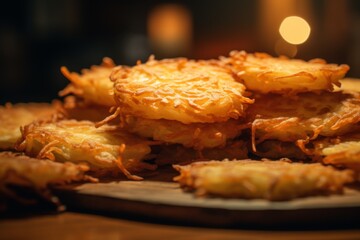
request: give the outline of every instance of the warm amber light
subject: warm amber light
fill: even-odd
[[[176,4],[165,4],[157,7],[150,12],[148,19],[148,32],[150,40],[152,44],[156,49],[167,52],[178,51],[183,51],[187,48],[190,43],[191,38],[192,22],[190,12],[184,6]]]
[[[304,43],[308,38],[310,34],[311,30],[310,26],[306,20],[300,17],[296,16],[292,16],[285,18],[282,22],[280,26],[279,31],[281,35],[284,40],[291,44],[295,44],[295,45]]]

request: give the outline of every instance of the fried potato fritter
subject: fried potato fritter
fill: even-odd
[[[62,121],[27,125],[22,131],[22,140],[16,149],[23,151],[28,155],[40,158],[45,158],[61,162],[68,161],[78,163],[88,163],[91,171],[96,175],[112,174],[116,175],[120,172],[124,173],[129,179],[140,180],[141,178],[129,172],[139,172],[143,170],[153,170],[157,166],[143,162],[150,153],[149,141],[144,140],[125,132],[116,126],[105,125],[99,128],[95,128],[94,123],[87,121],[64,120]]]
[[[0,149],[4,150],[8,149],[13,149],[16,142],[21,136],[20,127],[31,123],[36,120],[46,120],[51,119],[54,115],[58,114],[58,110],[60,109],[60,104],[56,102],[52,104],[46,103],[22,103],[13,105],[11,104],[7,104],[4,106],[0,106]]]
[[[174,166],[181,174],[174,179],[183,187],[195,190],[198,195],[211,195],[225,197],[251,199],[261,198],[276,201],[282,201],[307,196],[324,194],[339,193],[343,190],[343,185],[353,181],[353,173],[349,170],[340,171],[328,166],[323,166],[318,163],[310,164],[294,163],[290,163],[286,161],[262,161],[246,160],[228,161],[213,161],[193,163],[185,166]]]
[[[173,167],[181,174],[174,179],[184,188],[194,190],[197,195],[250,199],[267,199],[273,201],[283,201],[306,196],[335,194],[343,191],[345,184],[360,180],[360,86],[342,80],[350,67],[346,65],[327,64],[324,60],[316,59],[307,62],[298,59],[274,58],[267,54],[232,51],[229,57],[216,60],[193,60],[182,58],[156,60],[152,55],[146,63],[138,62],[134,67],[118,66],[109,58],[104,58],[101,65],[95,65],[76,74],[63,66],[60,71],[71,83],[58,94],[65,97],[63,105],[47,104],[41,105],[29,104],[0,107],[0,149],[15,149],[29,156],[6,152],[0,154],[0,195],[13,196],[17,187],[32,188],[39,191],[53,185],[77,181],[98,181],[93,177],[115,177],[124,176],[133,180],[141,180],[147,170],[155,170],[157,166],[179,164]],[[318,160],[317,163],[292,163],[289,159]],[[250,160],[251,156],[278,159],[282,157],[287,158],[275,161],[264,159],[260,161]],[[341,89],[341,81],[346,83]]]
[[[358,179],[360,180],[360,132],[357,132],[331,138],[325,138],[316,140],[311,142],[309,148],[306,148],[306,146],[301,146],[303,147],[303,151],[312,156],[314,160],[323,162],[323,163],[337,166],[349,168],[355,170],[358,175]]]
[[[7,184],[26,186],[33,187],[38,189],[45,188],[50,184],[62,184],[74,181],[97,181],[95,179],[85,175],[85,172],[89,170],[88,166],[83,164],[78,165],[69,162],[63,163],[54,162],[49,160],[42,160],[28,157],[28,156],[21,155],[9,152],[0,152],[0,180],[2,187]]]
[[[236,76],[228,69],[224,67],[217,61],[201,61],[189,60],[185,58],[157,60],[150,58],[146,63],[137,65],[131,68],[117,67],[110,76],[115,83],[114,87],[115,99],[123,114],[150,119],[158,119],[175,120],[185,124],[194,123],[203,123],[224,122],[231,118],[236,119],[243,115],[247,105],[254,102],[245,96],[245,86],[236,80]]]
[[[48,188],[55,185],[60,185],[76,181],[84,181],[97,182],[98,179],[85,175],[85,172],[89,170],[89,167],[85,165],[79,165],[68,162],[64,163],[59,163],[48,160],[41,160],[32,158],[22,155],[9,152],[0,152],[0,196],[2,195],[7,200],[14,200],[22,204],[31,204],[36,203],[36,200],[31,196],[24,197],[20,190],[24,190],[24,188],[31,189],[35,194],[56,205],[57,205],[61,211],[61,204],[58,199],[48,192]],[[0,208],[6,208],[6,202],[0,201]],[[5,206],[1,206],[3,203]]]
[[[244,83],[247,89],[264,94],[267,93],[280,93],[289,95],[301,92],[317,91],[322,90],[333,90],[334,85],[339,86],[339,79],[343,78],[349,69],[349,66],[344,64],[340,65],[332,64],[327,64],[323,59],[314,59],[308,62],[296,59],[289,59],[285,57],[274,58],[267,54],[263,53],[259,53],[249,54],[244,51],[232,51],[229,58],[224,58],[223,60],[232,66],[240,78],[244,80]]]
[[[339,146],[334,146],[323,149],[323,154],[324,152],[325,156],[323,160],[324,163],[327,164],[338,166],[342,166],[355,171],[357,175],[357,180],[360,181],[360,142],[350,142],[352,143],[347,143],[339,144]]]
[[[232,139],[239,136],[243,127],[239,124],[237,120],[231,119],[226,122],[216,123],[196,123],[186,124],[176,121],[160,119],[161,120],[156,120],[132,117],[127,117],[124,126],[126,130],[137,134],[143,137],[150,138],[167,143],[176,143],[184,145],[186,147],[191,147],[198,150],[205,148],[224,147],[228,139]]]
[[[71,82],[66,88],[59,92],[59,96],[64,96],[69,94],[73,94],[81,98],[86,102],[90,104],[96,104],[109,107],[113,106],[115,103],[113,96],[113,83],[109,78],[112,71],[115,66],[115,64],[112,59],[106,57],[100,66],[94,65],[89,68],[91,69],[83,69],[80,74],[74,72],[70,72],[65,66],[61,67],[61,71],[64,76]]]
[[[317,136],[338,136],[359,129],[360,113],[360,93],[328,92],[322,92],[321,94],[309,93],[303,93],[293,98],[285,98],[281,95],[273,94],[261,95],[255,98],[256,102],[249,107],[248,112],[248,121],[252,129],[253,148],[255,149],[255,142],[258,143],[268,139],[273,139],[292,142],[299,141],[304,141],[317,138]]]

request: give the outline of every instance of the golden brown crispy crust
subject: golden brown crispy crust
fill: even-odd
[[[109,78],[112,71],[115,66],[115,64],[112,59],[105,57],[103,60],[102,64],[98,66],[96,65],[91,66],[90,69],[83,69],[80,74],[74,72],[70,72],[65,66],[61,67],[61,71],[64,76],[71,82],[66,88],[59,92],[59,96],[65,96],[69,94],[73,94],[83,99],[85,102],[110,107],[115,104],[113,97],[113,84]]]
[[[0,194],[17,201],[21,203],[32,203],[33,199],[23,199],[13,188],[14,186],[21,187],[30,188],[45,199],[55,203],[56,205],[60,204],[56,198],[48,191],[48,188],[55,185],[60,185],[76,181],[84,181],[97,182],[97,179],[86,175],[84,173],[90,169],[87,165],[77,165],[69,162],[63,163],[59,163],[48,160],[43,160],[31,158],[26,156],[9,152],[0,152]]]
[[[353,173],[349,170],[340,171],[328,166],[323,166],[318,163],[313,164],[291,163],[287,161],[270,161],[238,160],[226,161],[213,161],[193,163],[185,166],[174,166],[176,170],[180,171],[180,175],[174,179],[179,182],[182,187],[195,190],[198,195],[210,195],[224,197],[251,199],[261,198],[276,201],[288,200],[301,197],[324,194],[341,193],[345,184],[353,181]]]
[[[304,93],[300,94],[296,97],[288,98],[275,94],[260,95],[255,97],[255,103],[250,106],[247,112],[248,113],[247,120],[252,130],[253,149],[256,149],[255,144],[268,139],[274,139],[282,141],[299,142],[315,139],[319,136],[335,136],[359,129],[360,113],[360,94],[356,92],[351,93],[337,92],[321,92],[321,94],[309,93]]]
[[[236,137],[239,136],[243,127],[237,120],[231,119],[225,122],[217,123],[200,123],[184,124],[177,121],[160,119],[156,120],[133,117],[128,116],[124,122],[124,128],[129,131],[137,134],[143,137],[149,138],[166,143],[176,143],[199,150],[206,148],[224,147],[227,141]]]
[[[274,58],[265,53],[259,53],[249,54],[244,51],[231,51],[229,58],[222,58],[222,61],[231,66],[237,74],[244,82],[246,89],[261,93],[279,93],[287,95],[293,95],[300,92],[304,92],[326,90],[333,90],[334,85],[339,86],[340,84],[338,80],[343,78],[349,69],[349,66],[344,64],[340,65],[332,64],[327,64],[323,59],[313,59],[308,62],[296,59],[289,59],[285,57]]]
[[[115,99],[123,114],[135,116],[150,119],[160,119],[175,120],[185,124],[194,123],[202,123],[223,122],[232,118],[236,119],[243,115],[247,105],[253,101],[246,97],[245,89],[244,85],[237,81],[232,72],[217,61],[199,61],[189,60],[185,58],[157,60],[150,58],[146,63],[137,65],[131,68],[118,67],[114,69],[111,75],[111,79],[115,82],[114,89]]]
[[[34,121],[47,120],[55,118],[61,116],[61,103],[57,101],[52,102],[54,103],[25,103],[11,104],[9,103],[3,106],[0,106],[0,149],[4,150],[8,149],[13,149],[16,142],[21,136],[20,127],[29,124]]]
[[[98,181],[84,174],[90,169],[87,165],[81,164],[74,164],[70,162],[60,163],[48,160],[44,160],[32,158],[23,155],[10,152],[0,152],[0,179],[2,179],[1,183],[5,185],[9,184],[34,187],[38,189],[45,188],[50,185],[68,183],[74,181]],[[10,171],[12,175],[10,176]]]
[[[307,154],[312,157],[314,161],[322,162],[325,164],[333,165],[339,167],[343,167],[348,168],[353,170],[357,173],[358,177],[356,177],[360,180],[360,132],[355,132],[340,136],[329,138],[321,138],[310,142],[309,144],[301,146],[303,151]]]
[[[96,175],[112,174],[116,175],[122,172],[130,179],[139,180],[142,178],[130,173],[131,172],[139,172],[145,170],[153,170],[157,166],[143,162],[151,150],[149,146],[150,142],[139,138],[123,131],[117,126],[105,125],[99,128],[95,128],[94,123],[87,121],[64,120],[58,122],[36,123],[25,126],[22,130],[22,138],[17,147],[18,151],[23,151],[27,154],[39,158],[45,158],[60,162],[69,161],[77,163],[88,163],[91,171]]]

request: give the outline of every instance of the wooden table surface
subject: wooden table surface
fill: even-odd
[[[63,239],[67,240],[78,239],[119,239],[123,240],[130,239],[168,239],[172,240],[179,239],[266,239],[322,239],[326,240],[339,239],[360,239],[360,229],[314,230],[257,230],[235,229],[223,229],[196,227],[170,225],[118,218],[114,218],[96,215],[80,213],[66,212],[59,214],[52,214],[27,216],[14,218],[4,218],[0,220],[0,239]]]

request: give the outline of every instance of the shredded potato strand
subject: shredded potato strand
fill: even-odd
[[[247,105],[254,101],[246,97],[245,87],[239,82],[234,77],[231,70],[226,68],[219,61],[196,61],[179,58],[180,59],[150,60],[144,64],[140,64],[130,69],[124,69],[120,67],[115,68],[111,75],[111,79],[114,81],[115,97],[116,104],[121,107],[124,114],[132,115],[149,119],[160,119],[175,120],[185,124],[205,122],[222,122],[232,118],[236,119],[243,116]]]

